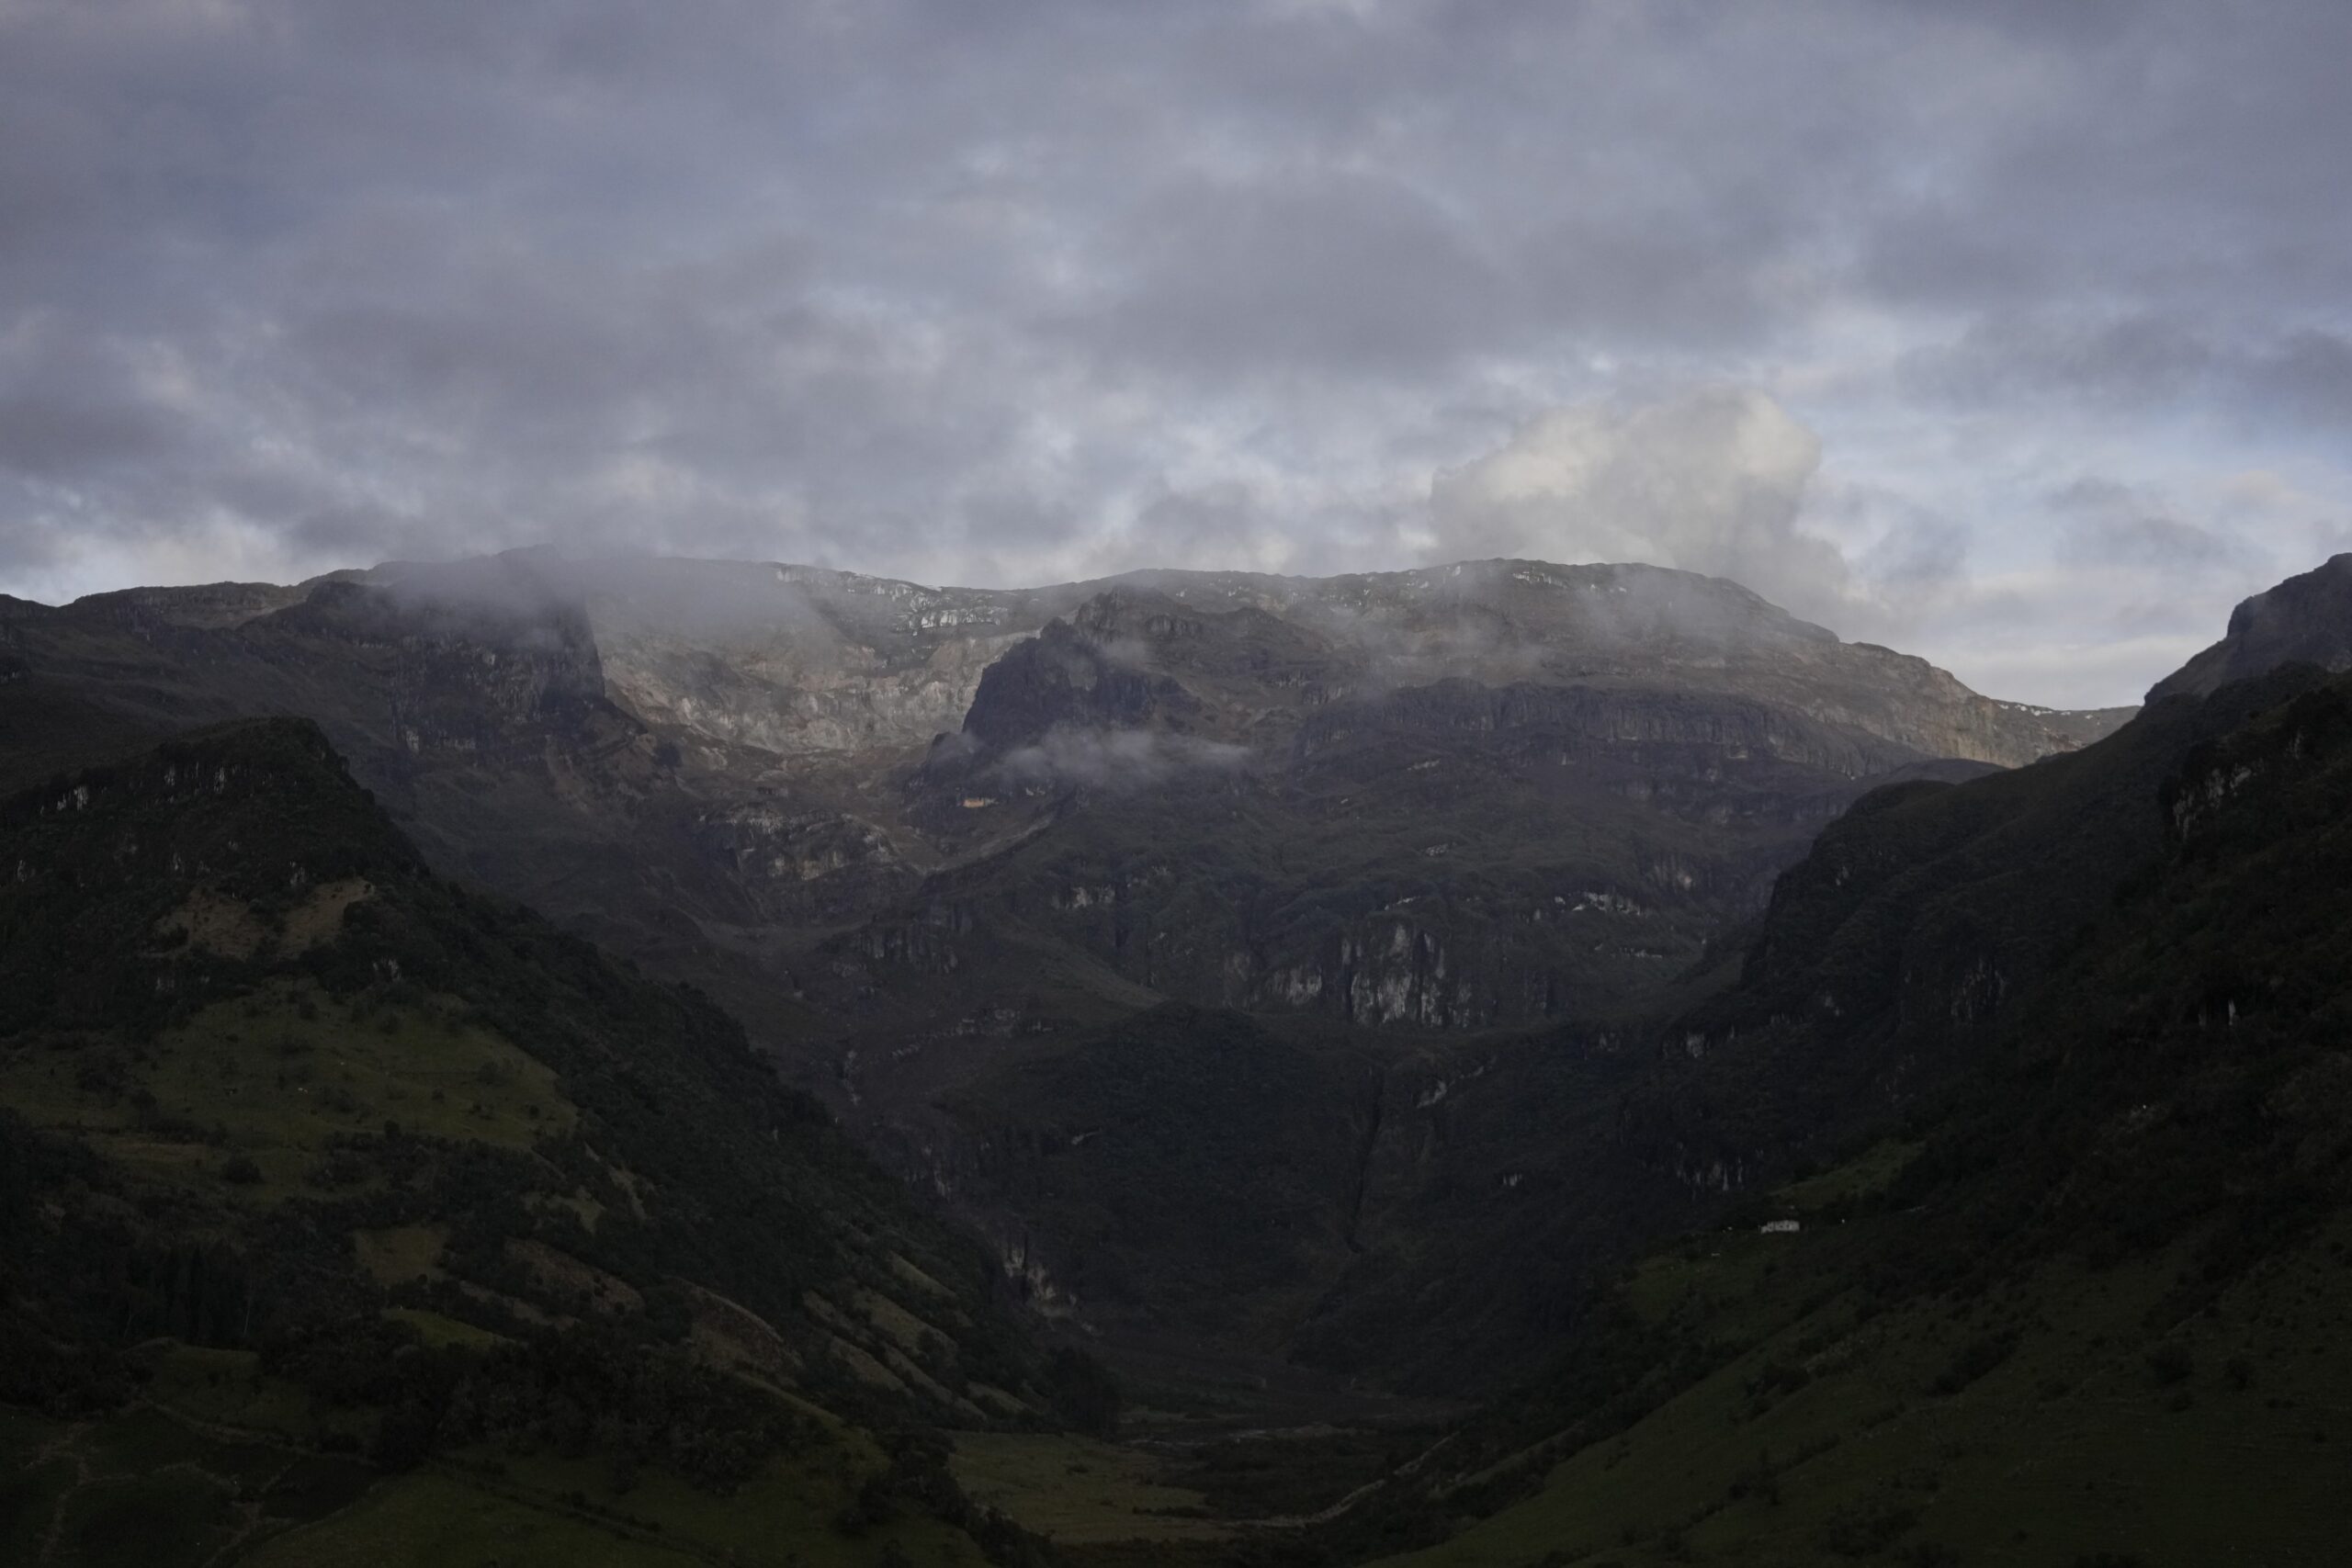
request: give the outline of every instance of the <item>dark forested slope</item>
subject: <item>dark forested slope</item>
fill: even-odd
[[[1420,1562],[2329,1562],[2341,1548],[2338,1444],[2352,1400],[2352,1349],[2336,1308],[2352,1273],[2352,682],[2306,665],[2163,703],[2086,753],[1955,787],[1896,790],[1863,803],[1783,880],[1739,986],[1684,1023],[1693,1051],[1627,1094],[1625,1155],[1658,1168],[1704,1155],[1731,1189],[1686,1243],[1655,1253],[1593,1293],[1564,1361],[1532,1390],[1463,1429],[1442,1464],[1394,1483],[1329,1542],[1338,1561],[1421,1544]]]
[[[121,761],[58,777],[0,806],[0,1395],[40,1416],[0,1415],[12,1458],[0,1534],[43,1542],[51,1561],[106,1560],[107,1532],[140,1534],[146,1561],[209,1561],[286,1549],[393,1562],[417,1544],[396,1520],[437,1496],[545,1543],[618,1535],[657,1562],[729,1550],[729,1531],[805,1542],[823,1561],[861,1561],[915,1547],[966,1560],[1023,1548],[961,1501],[929,1426],[1046,1422],[1094,1390],[1046,1362],[999,1307],[993,1261],[925,1216],[701,996],[649,980],[526,912],[435,878],[309,723],[278,719],[199,732]],[[188,1459],[161,1480],[100,1452],[123,1429]],[[721,1517],[694,1499],[736,1496]]]

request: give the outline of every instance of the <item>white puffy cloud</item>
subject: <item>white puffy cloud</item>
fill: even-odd
[[[1555,409],[1522,425],[1506,445],[1471,462],[1441,471],[1432,484],[1430,560],[1503,556],[1566,562],[1643,561],[1733,579],[1799,614],[1837,619],[1854,595],[1853,575],[1837,545],[1801,527],[1800,515],[1823,457],[1820,439],[1764,390],[1711,386],[1645,406],[1596,401]]]

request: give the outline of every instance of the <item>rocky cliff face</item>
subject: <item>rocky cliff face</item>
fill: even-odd
[[[298,603],[252,622],[251,638],[266,654],[306,659],[336,658],[381,672],[398,745],[412,754],[435,750],[479,752],[535,746],[543,731],[576,729],[606,706],[605,675],[586,616],[575,606],[456,603],[342,581],[329,581]]]
[[[712,750],[711,764],[728,766],[727,751],[748,749],[787,759],[822,758],[916,748],[960,725],[986,670],[1006,649],[1049,619],[1048,595],[937,589],[842,572],[775,564],[687,561],[578,561],[534,554],[526,570],[581,609],[593,627],[611,695],[649,724]]]
[[[845,1006],[888,1005],[910,971],[961,1010],[1012,1005],[988,996],[991,945],[1012,939],[1078,951],[1089,967],[1171,998],[1399,1030],[1462,1032],[1610,1013],[1634,1004],[1697,962],[1712,931],[1758,908],[1771,879],[1816,828],[1873,781],[1917,770],[2030,759],[2071,747],[2038,711],[1986,701],[1917,660],[1839,642],[1730,584],[1645,568],[1565,568],[1506,562],[1322,581],[1217,574],[1147,573],[1092,594],[1011,647],[982,676],[959,731],[933,746],[906,785],[907,816],[945,853],[921,902],[834,942],[820,969],[842,977]],[[1054,1007],[1024,973],[1020,1005]]]

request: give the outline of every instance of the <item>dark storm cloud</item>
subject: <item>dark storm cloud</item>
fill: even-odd
[[[266,575],[538,541],[798,558],[936,579],[1035,580],[1154,563],[1325,570],[1396,565],[1496,547],[1644,550],[1742,574],[1850,632],[1913,636],[1978,681],[2073,681],[2080,649],[1994,658],[2109,590],[2211,615],[2352,519],[2343,434],[2352,410],[2352,208],[2336,197],[2352,118],[2335,77],[2352,51],[2352,8],[2321,0],[2261,5],[1792,0],[1771,4],[1340,0],[1183,5],[1069,0],[478,4],[470,0],[0,0],[0,589],[52,597],[140,579]],[[2118,476],[2165,499],[2129,517],[2065,513],[2052,491],[2082,475]],[[2115,668],[2117,692],[2162,672]]]

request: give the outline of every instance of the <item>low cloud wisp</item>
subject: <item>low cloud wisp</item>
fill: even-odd
[[[1102,731],[1057,727],[1035,744],[1012,750],[994,764],[996,772],[1020,784],[1072,784],[1115,793],[1127,793],[1160,784],[1181,774],[1230,773],[1246,766],[1251,755],[1247,747],[1170,732],[1136,728]]]

